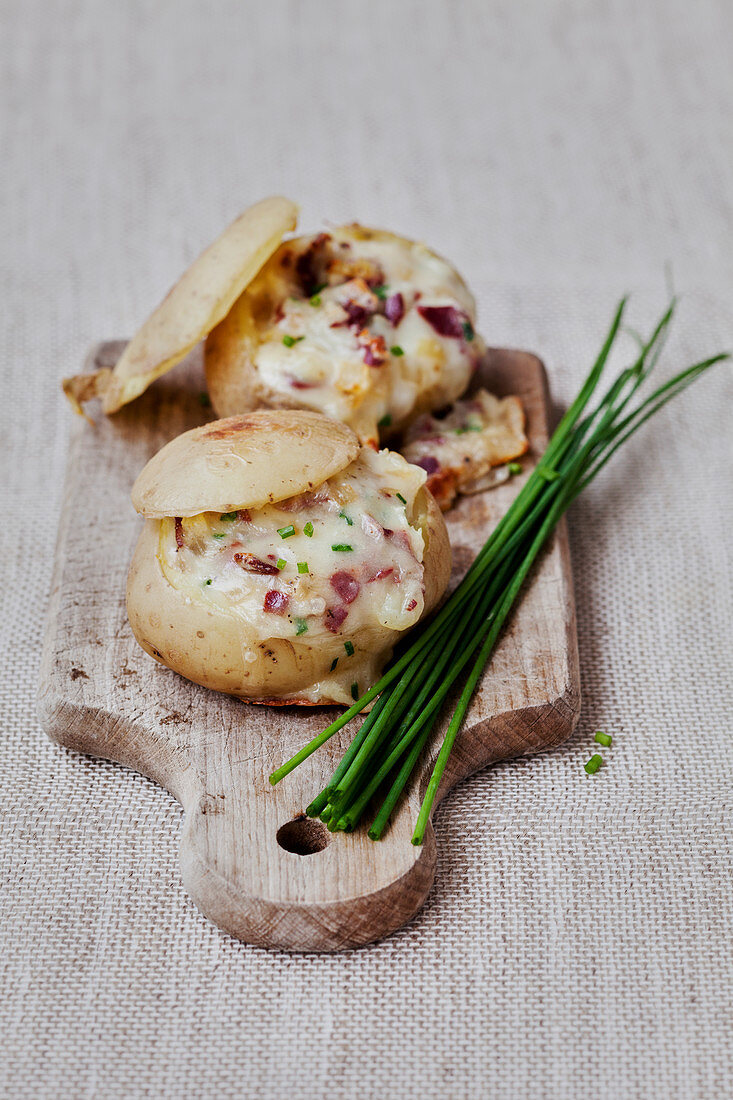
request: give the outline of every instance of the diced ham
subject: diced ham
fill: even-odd
[[[467,316],[453,306],[418,306],[417,311],[434,329],[441,336],[457,338],[462,339],[464,335],[464,325],[467,320]]]
[[[340,605],[332,608],[327,608],[324,617],[324,625],[330,632],[336,634],[340,629],[348,614],[348,609]]]
[[[360,584],[351,573],[344,571],[339,571],[331,576],[330,581],[330,585],[346,604],[352,604],[360,592]]]
[[[404,300],[402,294],[398,292],[389,296],[385,303],[385,316],[393,326],[397,326],[401,321],[405,311],[404,306]]]

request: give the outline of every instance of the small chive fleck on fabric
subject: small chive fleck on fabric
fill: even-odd
[[[350,544],[332,544],[331,549],[335,552],[352,552],[353,548]]]
[[[597,731],[594,736],[594,740],[598,743],[605,747],[610,748],[612,744],[612,737],[609,735],[601,731]]]
[[[378,427],[386,427],[392,424],[392,418],[391,414],[387,413],[378,421]]]
[[[299,636],[303,634],[308,631],[308,626],[307,621],[301,618],[295,619],[296,629],[296,636]]]
[[[312,522],[308,521],[305,525],[303,529],[303,533],[308,537],[312,537],[314,530]]]
[[[211,400],[207,392],[201,392],[199,395],[199,402],[202,407],[211,407]]]
[[[602,756],[599,754],[594,754],[584,766],[584,769],[587,774],[595,774],[601,766],[602,762]]]
[[[354,682],[351,686],[351,692],[352,698],[356,701],[359,697],[359,692],[358,683]]]
[[[225,513],[220,515],[220,521],[225,522],[230,522],[234,521],[237,517],[237,511]]]
[[[517,462],[510,462],[507,467],[508,473],[512,476],[514,476],[522,473],[522,465]]]
[[[340,512],[338,517],[344,519],[349,526],[353,526],[353,520],[348,517],[344,512]]]
[[[469,321],[465,321],[462,325],[463,331],[464,336],[467,342],[472,342],[474,338],[474,331],[472,326]]]
[[[405,505],[407,504],[407,501],[401,493],[397,492],[396,495],[399,500]]]
[[[308,563],[306,562],[297,562],[297,569],[299,574],[308,574],[309,570]]]
[[[304,339],[304,336],[295,337],[288,334],[283,336],[282,343],[287,347],[292,347],[298,342]]]
[[[404,351],[402,347],[398,345],[393,345],[390,349],[391,354],[396,357],[404,356]]]
[[[217,539],[221,539],[226,537],[226,533],[222,532],[218,532],[213,534],[213,538]]]
[[[346,641],[344,645],[345,650],[348,656],[352,656],[354,653],[354,647],[351,641]]]
[[[330,669],[331,672],[334,671],[338,663],[339,658],[337,656],[332,662]]]
[[[388,286],[385,284],[373,288],[374,294],[381,300],[386,300],[388,292]]]
[[[278,533],[281,537],[283,539],[290,537],[295,534],[295,529],[292,524],[280,529],[278,529]]]
[[[278,558],[276,563],[276,567],[280,570],[284,569],[287,564],[286,559]]]

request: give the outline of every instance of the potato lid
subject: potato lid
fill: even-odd
[[[112,413],[141,394],[151,383],[178,363],[225,317],[238,297],[281,243],[283,235],[296,227],[298,207],[285,197],[271,197],[258,202],[237,218],[191,265],[129,343],[114,368],[78,375],[62,381],[64,392],[78,413],[82,413],[82,403],[96,396],[101,397],[105,414]]]
[[[308,411],[275,409],[258,411],[214,421],[186,432],[172,440],[153,456],[138,476],[132,490],[132,501],[137,511],[147,518],[184,517],[207,511],[229,512],[244,508],[255,508],[312,490],[353,461],[361,448],[357,437],[347,425],[317,413]]]

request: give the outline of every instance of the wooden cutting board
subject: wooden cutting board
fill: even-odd
[[[153,661],[135,643],[125,613],[126,572],[141,525],[128,499],[133,480],[150,456],[170,439],[213,415],[202,402],[203,374],[197,353],[114,418],[76,424],[68,462],[40,684],[39,705],[44,729],[60,745],[126,764],[165,786],[185,809],[179,853],[184,883],[203,913],[234,936],[257,945],[303,951],[348,949],[382,937],[406,923],[423,904],[434,878],[437,842],[431,825],[422,848],[410,844],[413,822],[443,734],[437,728],[416,778],[395,811],[391,826],[380,842],[369,841],[364,826],[351,834],[329,834],[322,824],[302,817],[305,807],[324,784],[358,725],[354,722],[273,789],[268,774],[334,718],[334,708],[272,708],[250,705],[191,684]],[[493,762],[552,748],[568,738],[578,717],[580,701],[575,619],[566,531],[562,526],[538,564],[477,691],[447,767],[438,798],[465,777]],[[536,357],[519,351],[491,350],[480,382],[497,394],[519,393],[527,413],[531,452],[522,465],[528,470],[545,445],[548,425],[548,395],[544,368]],[[522,475],[490,491],[463,499],[447,518],[453,550],[455,585],[524,480]],[[113,365],[125,344],[109,341],[91,351],[89,368]]]

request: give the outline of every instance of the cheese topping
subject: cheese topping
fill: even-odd
[[[252,358],[267,400],[314,408],[352,425],[364,442],[376,443],[379,427],[398,426],[417,410],[447,405],[464,391],[485,346],[474,331],[476,303],[454,268],[423,245],[354,225],[284,243],[247,290],[260,326]]]
[[[428,476],[428,487],[443,510],[448,510],[458,493],[471,492],[492,468],[524,454],[528,448],[528,441],[524,432],[524,414],[519,398],[512,396],[500,399],[482,389],[469,399],[457,401],[448,414],[441,419],[428,415],[417,418],[406,431],[402,453],[408,461],[424,469]]]
[[[422,520],[415,502],[426,475],[393,452],[364,449],[352,464],[311,492],[259,508],[223,514],[207,512],[188,518],[168,518],[161,521],[158,559],[168,581],[192,599],[203,600],[242,617],[248,628],[246,633],[257,643],[270,638],[302,638],[303,643],[338,639],[339,653],[346,647],[358,648],[360,631],[404,631],[419,620],[424,605]],[[244,659],[254,661],[257,656],[253,649]]]

